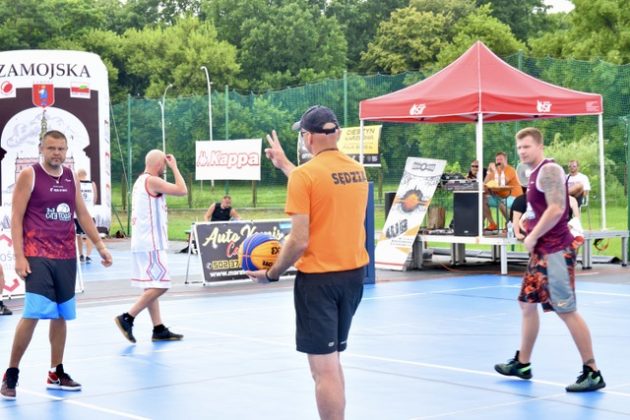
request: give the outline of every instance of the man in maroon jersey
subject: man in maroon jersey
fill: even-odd
[[[4,375],[0,389],[0,395],[6,399],[15,399],[20,361],[30,342],[39,319],[50,319],[51,369],[48,373],[47,388],[68,391],[79,391],[82,387],[65,372],[62,364],[66,338],[66,321],[76,318],[76,304],[74,296],[77,260],[76,255],[75,228],[73,216],[75,212],[80,225],[94,243],[101,257],[103,266],[111,265],[112,257],[100,238],[80,193],[78,182],[70,169],[63,166],[67,151],[67,139],[63,133],[53,130],[44,134],[39,146],[41,162],[23,170],[18,177],[13,194],[11,230],[15,257],[15,271],[25,282],[25,294],[23,315],[16,328],[8,369]]]
[[[580,354],[583,364],[583,370],[576,382],[566,387],[567,392],[579,392],[592,391],[605,387],[605,382],[595,362],[590,332],[586,323],[577,311],[575,292],[575,275],[576,251],[579,243],[571,234],[568,225],[569,198],[567,188],[567,178],[562,168],[551,159],[545,159],[543,137],[538,129],[529,127],[521,130],[516,135],[516,143],[519,156],[522,162],[534,168],[528,180],[526,219],[527,234],[524,240],[524,244],[530,253],[529,265],[523,279],[521,291],[518,298],[522,313],[522,328],[521,345],[514,358],[505,363],[495,365],[495,370],[504,375],[528,379],[532,377],[530,359],[539,330],[538,302],[542,305],[543,311],[555,311],[568,328]]]

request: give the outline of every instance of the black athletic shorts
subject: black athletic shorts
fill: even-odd
[[[76,234],[79,235],[85,234],[84,230],[82,228],[77,219],[74,219],[75,227]]]
[[[25,279],[25,296],[23,314],[23,318],[34,319],[55,319],[62,318],[68,320],[76,318],[75,286],[76,282],[76,271],[77,263],[75,258],[69,259],[52,259],[41,257],[27,257],[31,271]]]
[[[365,266],[357,269],[347,271],[326,273],[306,273],[298,272],[295,280],[294,291],[294,301],[296,313],[296,339],[297,351],[309,354],[327,354],[344,351],[347,346],[347,341],[352,319],[362,298],[363,290],[363,281],[365,277]]]

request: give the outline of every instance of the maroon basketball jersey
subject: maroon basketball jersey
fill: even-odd
[[[69,259],[76,258],[75,231],[74,219],[76,190],[72,171],[64,166],[60,177],[54,177],[46,172],[39,163],[32,166],[34,174],[33,188],[26,209],[23,222],[24,242],[24,248],[25,256],[34,257],[44,257],[54,259]]]
[[[535,248],[535,252],[548,254],[564,249],[572,243],[574,238],[571,234],[567,224],[568,220],[569,200],[567,191],[565,200],[566,202],[565,209],[557,224],[538,239]],[[537,178],[542,167],[547,164],[555,164],[553,160],[545,159],[533,170],[530,176],[527,191],[527,210],[526,214],[527,220],[527,231],[530,233],[539,221],[547,206],[545,194],[537,188]]]

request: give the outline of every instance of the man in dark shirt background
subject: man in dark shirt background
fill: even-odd
[[[204,216],[204,221],[220,221],[239,220],[240,218],[236,210],[231,207],[231,196],[225,195],[221,202],[213,203],[206,212]]]

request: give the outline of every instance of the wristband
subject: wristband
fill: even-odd
[[[269,272],[269,270],[266,270],[265,273],[265,277],[268,282],[275,282],[279,281],[279,278],[270,278],[268,274]]]

